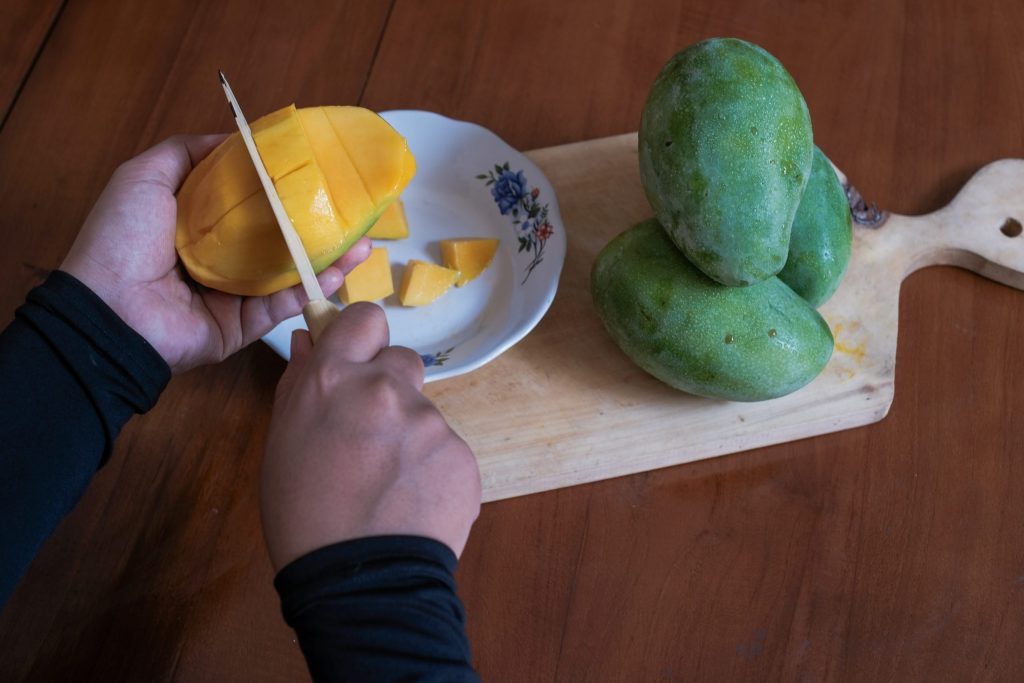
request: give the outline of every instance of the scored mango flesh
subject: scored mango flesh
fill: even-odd
[[[260,157],[317,273],[326,268],[366,233],[385,209],[396,199],[414,175],[417,166],[404,138],[377,114],[359,107],[319,107],[298,109],[292,105],[256,120],[251,127]],[[300,279],[240,133],[234,133],[197,165],[179,191],[176,245],[180,258],[193,279],[206,286],[233,294],[256,296],[269,294],[299,283]]]

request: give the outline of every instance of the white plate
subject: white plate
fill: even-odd
[[[490,361],[524,337],[538,323],[553,301],[566,251],[566,236],[553,188],[538,167],[484,127],[421,111],[392,111],[381,114],[407,140],[417,162],[417,173],[402,195],[411,236],[402,240],[375,240],[374,246],[387,248],[397,291],[406,262],[413,257],[441,264],[439,241],[451,237],[492,237],[501,240],[497,254],[485,272],[462,288],[453,288],[427,307],[403,308],[394,295],[381,302],[389,324],[391,343],[415,349],[424,360],[426,382],[468,373]],[[306,327],[301,315],[285,320],[262,339],[279,354],[288,359],[291,331]]]

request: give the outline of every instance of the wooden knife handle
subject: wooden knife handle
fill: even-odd
[[[340,309],[334,304],[326,299],[316,299],[308,302],[303,309],[303,315],[312,338],[314,345],[320,335],[329,324],[340,315]]]

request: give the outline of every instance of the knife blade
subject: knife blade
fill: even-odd
[[[218,70],[219,78],[241,136],[259,177],[285,241],[289,252],[299,274],[302,285],[309,301],[303,308],[303,315],[314,343],[325,328],[340,312],[337,306],[326,299],[320,286],[311,263],[300,238],[284,207],[256,146],[250,127],[232,90],[223,72]]]

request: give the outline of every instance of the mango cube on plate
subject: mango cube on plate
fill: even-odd
[[[367,233],[371,239],[385,239],[396,240],[408,237],[409,232],[403,204],[400,200],[394,200],[384,211]]]
[[[342,302],[348,304],[360,301],[377,301],[385,298],[394,293],[394,289],[390,265],[386,248],[373,248],[369,257],[353,269],[344,279],[339,295]]]
[[[431,263],[414,259],[409,261],[404,272],[398,295],[400,303],[404,306],[410,307],[423,306],[431,303],[443,294],[455,283],[459,276],[458,271]]]
[[[497,249],[499,243],[498,239],[474,238],[444,240],[440,243],[443,265],[461,273],[455,284],[458,288],[479,276],[490,263]]]

